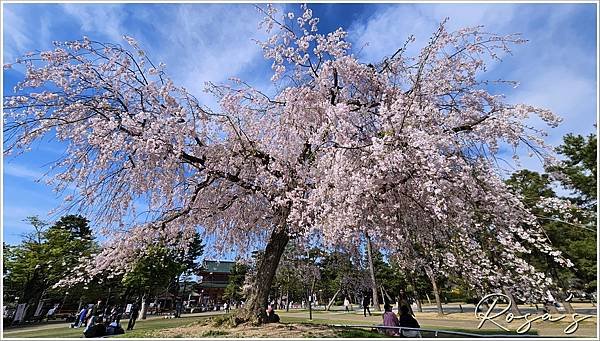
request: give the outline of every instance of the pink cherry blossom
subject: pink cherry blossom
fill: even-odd
[[[507,287],[524,300],[539,297],[551,283],[522,258],[533,249],[551,255],[560,265],[570,263],[552,248],[532,215],[499,177],[495,156],[501,143],[525,147],[549,162],[553,159],[543,140],[544,133],[527,126],[527,119],[535,115],[554,127],[561,119],[544,108],[506,102],[501,94],[491,93],[484,78],[485,60],[496,59],[524,40],[517,35],[492,35],[477,27],[448,33],[443,22],[428,44],[417,56],[405,55],[405,45],[376,65],[363,64],[352,53],[343,28],[327,34],[317,33],[318,20],[305,5],[300,15],[280,15],[273,6],[266,6],[261,26],[273,36],[258,44],[271,63],[280,92],[271,97],[236,78],[227,84],[208,84],[207,89],[219,99],[219,109],[208,108],[167,76],[165,64],[154,65],[133,38],[126,37],[128,48],[87,39],[57,44],[55,49],[20,58],[12,67],[23,67],[26,73],[14,96],[6,96],[4,106],[9,115],[5,122],[6,154],[19,153],[44,136],[53,135],[68,145],[67,154],[52,167],[57,174],[51,180],[59,192],[74,184],[79,194],[64,203],[90,214],[109,238],[101,253],[92,258],[93,265],[76,269],[95,275],[107,270],[125,273],[150,245],[158,243],[174,248],[186,248],[196,229],[216,238],[216,252],[246,252],[264,244],[275,255],[263,264],[264,276],[257,276],[256,288],[269,287],[283,248],[290,238],[332,246],[359,247],[367,230],[374,245],[409,269],[430,268],[438,272],[457,274],[479,291]],[[248,306],[259,307],[266,298],[263,290]],[[87,277],[79,274],[65,281]]]

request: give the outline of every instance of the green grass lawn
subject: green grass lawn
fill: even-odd
[[[199,323],[209,317],[204,316],[200,317],[187,317],[185,316],[178,319],[172,319],[154,318],[146,320],[138,320],[133,331],[128,331],[123,335],[117,337],[134,338],[144,338],[152,336],[154,332],[171,328],[182,327]],[[355,325],[362,324],[369,325],[374,324],[373,321],[360,321],[344,319],[344,315],[334,315],[323,312],[314,312],[312,321],[307,317],[285,316],[284,312],[281,316],[281,323],[313,324],[330,325]],[[63,326],[54,328],[13,332],[9,329],[4,335],[5,338],[82,338],[83,328],[73,329]],[[372,332],[370,328],[350,328],[335,328],[337,337],[356,338],[382,337],[384,335]],[[503,332],[502,330],[493,330],[432,326],[424,324],[423,329],[441,329],[451,331],[478,334],[494,335],[507,334],[517,335],[514,333]],[[196,337],[220,337],[227,336],[225,331],[215,329]],[[537,331],[533,330],[527,334],[534,335],[538,335]],[[123,319],[123,326],[126,327],[128,321]],[[454,335],[446,334],[439,336],[450,337]],[[423,337],[431,337],[432,335],[424,334]]]
[[[131,338],[129,337],[142,338],[147,336],[152,332],[157,330],[184,326],[195,322],[202,319],[206,319],[206,317],[187,317],[183,317],[178,319],[167,319],[159,318],[144,320],[138,320],[133,331],[126,331],[126,333],[117,337]],[[10,332],[3,334],[4,338],[78,338],[83,336],[83,328],[74,329],[66,327],[64,328],[60,328],[44,329],[28,331],[22,331],[15,333],[11,333],[10,330],[4,330]],[[125,329],[127,326],[127,320],[123,320],[122,325]]]
[[[281,322],[286,323],[301,323],[324,324],[332,324],[349,325],[364,324],[349,320],[318,317],[318,314],[314,314],[312,319],[286,316],[281,316]],[[477,334],[494,335],[521,335],[514,332],[508,332],[501,330],[470,329],[450,327],[444,327],[423,325],[422,329],[432,329],[439,330],[441,329],[449,331]],[[526,335],[537,335],[538,333],[534,330],[530,330]],[[342,337],[369,337],[367,336],[339,336]],[[368,334],[377,334],[364,331]],[[370,322],[365,322],[366,325],[371,324]],[[349,331],[350,334],[355,331]],[[450,334],[446,334],[445,336]]]
[[[83,328],[75,329],[66,327],[64,328],[57,328],[37,330],[28,331],[24,331],[16,333],[10,333],[11,330],[5,330],[3,337],[6,338],[64,338],[77,338],[83,336]]]

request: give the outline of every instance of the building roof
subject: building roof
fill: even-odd
[[[216,283],[212,282],[207,282],[199,284],[199,288],[201,289],[212,288],[226,288],[228,284],[229,283],[224,283],[220,282]]]
[[[204,273],[223,273],[230,274],[232,268],[235,263],[235,261],[212,260],[204,260],[201,268],[200,273],[206,272]]]

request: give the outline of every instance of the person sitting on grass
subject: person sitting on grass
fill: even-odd
[[[274,310],[270,304],[266,311],[267,313],[267,317],[266,322],[269,323],[278,323],[280,322],[280,318],[274,311]]]
[[[74,323],[72,325],[71,323],[71,328],[78,328],[81,326],[85,324],[85,319],[87,312],[87,307],[84,306],[80,311]]]
[[[88,327],[84,332],[84,337],[86,338],[90,338],[101,337],[106,335],[106,327],[103,322],[103,317],[104,316],[100,315],[94,319],[93,322],[94,324]]]
[[[402,305],[400,308],[400,315],[399,324],[401,327],[416,328],[420,328],[418,321],[410,314],[408,306]],[[401,332],[402,336],[407,337],[417,337],[421,334],[416,330],[402,330]]]
[[[115,321],[112,321],[106,328],[106,335],[117,335],[124,334],[125,332],[121,326],[120,325],[120,324]]]
[[[396,315],[392,310],[392,308],[390,304],[386,303],[384,306],[383,323],[384,326],[391,327],[399,327],[400,323]],[[400,330],[398,329],[386,328],[384,332],[388,336],[397,336],[399,335],[398,331]]]

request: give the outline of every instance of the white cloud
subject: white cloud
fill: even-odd
[[[125,17],[124,13],[124,9],[122,5],[107,4],[97,5],[90,5],[71,3],[61,5],[65,12],[73,17],[78,23],[82,31],[88,34],[96,36],[100,34],[110,39],[114,42],[120,42],[125,31],[123,26]]]
[[[3,49],[4,59],[3,63],[12,62],[19,56],[23,54],[32,45],[32,40],[27,33],[29,30],[28,24],[25,19],[17,10],[10,6],[4,5],[2,17],[3,21]]]
[[[184,86],[203,101],[213,102],[210,96],[203,93],[206,81],[222,82],[233,76],[240,76],[254,69],[263,62],[262,52],[253,39],[263,40],[267,36],[256,28],[261,17],[254,6],[245,4],[229,5],[205,4],[189,4],[149,5],[145,6],[63,4],[64,11],[76,19],[82,31],[93,37],[101,36],[113,42],[121,43],[124,34],[134,37],[154,62],[166,62],[167,72],[178,85]]]
[[[18,164],[4,163],[3,168],[3,172],[5,176],[7,175],[15,177],[28,179],[33,180],[39,180],[44,176],[44,172],[26,167]]]
[[[447,29],[452,31],[460,28],[483,25],[487,28],[497,33],[513,33],[512,31],[503,32],[513,18],[515,11],[514,6],[507,4],[495,4],[491,5],[479,4],[453,4],[421,5],[396,4],[387,7],[383,10],[376,13],[365,22],[356,22],[349,29],[349,37],[356,49],[368,45],[360,54],[360,58],[370,62],[376,62],[392,54],[401,47],[410,35],[414,35],[416,42],[410,46],[408,52],[413,53],[425,45],[438,26],[446,17],[450,19],[447,24]]]
[[[569,132],[575,132],[585,134],[596,130],[592,125],[597,122],[594,113],[596,105],[596,90],[595,81],[587,77],[583,77],[567,67],[552,65],[552,67],[541,69],[537,68],[521,70],[520,74],[525,77],[521,87],[507,98],[511,102],[518,102],[530,104],[549,109],[563,118],[563,123],[556,129],[548,130],[549,136],[546,142],[556,145],[562,143],[562,136]],[[541,126],[541,122],[537,122],[537,126]]]
[[[595,131],[596,115],[596,72],[595,39],[588,38],[594,35],[595,27],[590,26],[588,31],[581,27],[575,28],[582,13],[596,8],[573,5],[529,5],[525,6],[512,4],[457,4],[423,5],[391,5],[375,13],[365,21],[355,23],[349,30],[351,40],[356,48],[369,44],[358,56],[365,61],[376,62],[396,51],[410,34],[414,34],[417,41],[408,53],[414,55],[427,41],[442,19],[450,17],[447,28],[451,31],[462,27],[485,25],[485,31],[502,34],[521,33],[530,42],[514,49],[514,56],[508,57],[501,63],[495,63],[489,67],[490,73],[485,78],[492,79],[500,78],[519,81],[522,85],[516,89],[504,89],[508,102],[530,104],[549,109],[560,115],[564,121],[558,128],[549,130],[539,119],[530,121],[537,127],[548,131],[549,135],[545,142],[555,145],[561,144],[563,135],[568,133],[585,134]],[[518,149],[523,167],[542,170],[541,164],[537,158],[528,158],[526,149]],[[514,166],[510,154],[502,153],[506,160]]]
[[[256,30],[260,17],[254,7],[246,5],[230,6],[209,5],[193,6],[180,5],[176,9],[163,13],[145,10],[144,21],[156,23],[152,26],[156,31],[150,36],[143,37],[152,45],[151,54],[153,58],[163,60],[167,65],[169,74],[197,96],[207,98],[201,94],[206,81],[221,82],[232,76],[238,76],[256,68],[263,61],[262,52],[252,39],[264,39],[266,35]],[[158,40],[160,46],[155,45]]]
[[[34,231],[32,227],[25,219],[30,216],[39,216],[41,220],[49,222],[55,218],[48,215],[49,207],[40,207],[39,204],[35,206],[27,206],[5,205],[3,208],[3,235],[4,241],[10,244],[17,244],[22,238],[20,237]]]

